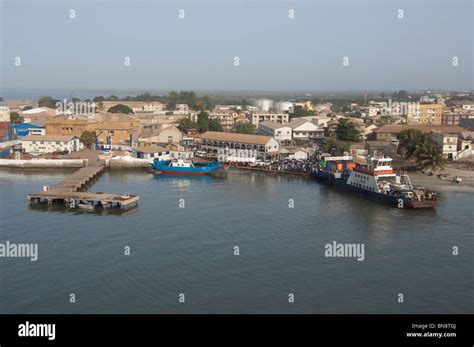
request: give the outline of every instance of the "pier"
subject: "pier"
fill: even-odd
[[[100,165],[92,165],[80,169],[67,177],[52,188],[46,187],[41,192],[31,193],[27,196],[28,203],[33,204],[47,203],[49,205],[56,203],[61,203],[70,208],[80,208],[88,210],[93,210],[97,207],[109,208],[116,207],[123,209],[129,209],[134,207],[138,204],[139,196],[127,194],[115,194],[99,192],[89,192],[83,191],[104,171],[104,166]]]

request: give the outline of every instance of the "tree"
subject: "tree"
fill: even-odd
[[[313,116],[315,115],[314,111],[312,111],[302,107],[303,106],[294,106],[292,115],[291,113],[290,116],[290,118],[295,118],[304,117]]]
[[[360,132],[356,124],[347,119],[340,119],[336,129],[336,138],[339,140],[358,141],[360,138]]]
[[[104,101],[106,99],[102,96],[97,96],[93,98],[93,102],[99,103]]]
[[[238,133],[247,134],[254,134],[256,129],[256,127],[254,124],[248,123],[238,123],[236,128],[236,132]]]
[[[110,95],[107,99],[109,101],[119,101],[119,98],[118,97],[114,95]]]
[[[92,132],[86,130],[86,131],[83,132],[80,137],[80,141],[87,147],[90,148],[95,142],[95,134]]]
[[[215,119],[209,119],[208,126],[209,131],[212,131],[223,132],[224,130],[221,124]]]
[[[43,96],[39,98],[38,102],[38,106],[41,107],[46,107],[54,109],[56,108],[56,103],[61,101],[59,100],[51,98],[53,97],[47,96]]]
[[[419,130],[413,129],[407,129],[400,132],[397,136],[399,143],[399,151],[403,153],[405,158],[411,158],[418,146],[426,141],[426,135]]]
[[[10,122],[14,124],[19,124],[24,122],[24,119],[19,113],[15,112],[10,112]]]
[[[340,141],[330,138],[325,141],[321,148],[323,152],[332,154],[333,155],[343,155],[345,151],[349,153],[350,147],[349,143],[342,141]]]
[[[189,128],[190,129],[197,129],[198,127],[197,123],[190,120],[191,119],[185,118],[184,120],[183,118],[178,126],[178,130],[179,129],[183,132],[187,132]]]
[[[395,118],[393,116],[389,115],[383,115],[376,121],[377,125],[381,126],[384,125],[391,124],[395,122]]]
[[[416,157],[416,160],[420,165],[423,171],[429,172],[433,172],[433,173],[439,169],[443,169],[445,164],[446,164],[446,160],[443,155],[442,151],[439,146],[435,143],[428,137],[426,137],[425,141],[417,145],[413,155]]]
[[[106,112],[111,113],[120,113],[127,114],[134,113],[132,109],[131,108],[127,106],[122,104],[119,104],[109,108],[110,109]]]
[[[200,133],[205,132],[209,130],[209,114],[206,112],[200,112],[198,115],[198,122],[197,120],[198,129]]]

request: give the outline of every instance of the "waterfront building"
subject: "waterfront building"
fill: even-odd
[[[261,156],[271,155],[275,155],[279,153],[279,144],[273,137],[269,136],[232,133],[215,132],[209,131],[201,134],[201,148],[209,153],[224,154],[226,150],[235,150],[236,152],[244,150],[254,152]]]
[[[46,135],[42,136],[34,135],[29,135],[21,138],[22,151],[26,153],[42,154],[58,152],[65,152],[70,153],[78,151],[83,148],[82,142],[81,144],[78,137],[73,135]]]
[[[181,143],[183,139],[183,135],[181,131],[175,126],[169,127],[146,128],[142,130],[139,140],[140,143],[155,144],[177,144]]]
[[[144,159],[152,160],[156,159],[161,160],[170,160],[171,158],[170,153],[170,149],[164,147],[158,146],[150,146],[148,147],[140,147],[136,149],[137,153],[137,158]]]
[[[442,151],[444,157],[452,160],[456,160],[458,152],[458,134],[445,134],[438,132],[434,132],[430,134],[431,139],[435,142]]]
[[[11,129],[12,127],[14,133],[18,138],[30,135],[46,135],[46,130],[44,126],[28,123],[23,123],[19,124],[11,125]]]
[[[300,118],[296,118],[287,124],[292,130],[292,136],[293,140],[304,140],[306,141],[320,139],[324,138],[324,129],[317,128],[318,126],[311,122]]]
[[[108,131],[110,136],[112,135],[111,139],[113,144],[131,144],[129,139],[132,139],[132,144],[137,141],[142,130],[142,125],[140,120],[134,116],[120,113],[100,113],[95,119],[96,122],[92,126],[95,132],[102,130]],[[102,136],[99,141],[103,141],[106,139]]]
[[[79,115],[59,115],[61,116],[52,117],[46,120],[46,134],[51,135],[72,135],[80,137],[84,131],[89,131],[94,132],[96,127],[99,123],[95,120],[89,119],[88,117]]]
[[[401,131],[411,129],[415,129],[427,134],[434,132],[439,132],[443,134],[453,134],[458,135],[466,130],[458,126],[452,126],[430,125],[386,125],[381,127],[374,130],[374,132],[376,135],[376,140],[382,141],[386,141],[390,142],[392,138],[396,138]]]
[[[251,114],[251,123],[258,127],[259,123],[262,122],[267,121],[276,122],[281,124],[285,124],[289,122],[289,114],[285,113],[275,113],[259,112],[255,112]]]
[[[442,121],[441,122],[443,109],[441,104],[407,104],[407,124],[413,124],[436,125],[441,125]]]
[[[280,142],[283,141],[291,141],[292,137],[292,129],[290,126],[275,122],[265,121],[259,123],[257,130],[257,134],[264,135],[272,136],[276,140]]]

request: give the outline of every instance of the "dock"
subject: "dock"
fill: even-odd
[[[58,184],[51,188],[45,186],[41,192],[32,193],[28,194],[27,199],[28,203],[33,204],[47,203],[49,205],[56,203],[61,203],[70,208],[79,208],[89,210],[93,210],[97,207],[107,208],[118,207],[121,209],[130,209],[138,205],[139,196],[126,193],[122,194],[115,194],[99,192],[88,192],[84,191],[104,170],[104,166],[100,165],[90,165],[82,168],[68,176]]]

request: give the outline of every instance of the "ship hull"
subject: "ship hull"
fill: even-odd
[[[166,162],[156,162],[151,165],[154,170],[163,174],[174,175],[180,175],[187,176],[192,175],[199,176],[209,174],[220,168],[220,164],[214,163],[210,163],[206,165],[191,167],[175,167],[171,166]]]
[[[330,180],[329,175],[322,173],[312,173],[311,177],[328,184],[331,187],[335,187],[371,200],[398,208],[413,209],[430,209],[435,208],[437,204],[436,200],[411,201],[404,197],[393,196],[373,191],[369,191],[358,187],[347,184],[345,180],[341,179]]]

